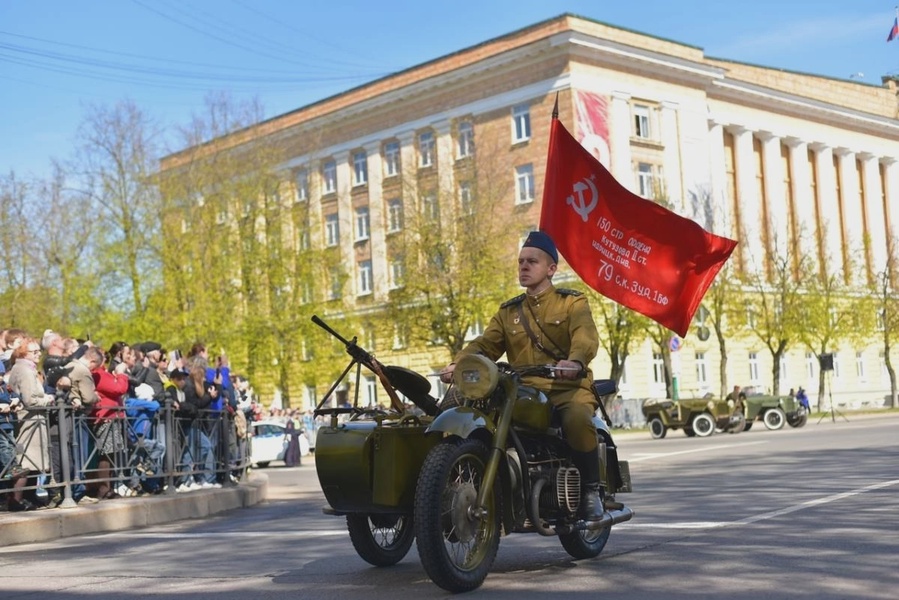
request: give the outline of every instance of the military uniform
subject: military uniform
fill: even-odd
[[[578,452],[590,452],[596,448],[596,430],[591,419],[597,407],[596,399],[591,389],[593,378],[589,365],[598,351],[598,334],[587,300],[580,292],[550,286],[535,296],[522,294],[502,304],[483,334],[469,344],[457,355],[456,360],[467,354],[480,353],[496,361],[504,354],[513,367],[554,363],[559,358],[580,362],[587,370],[586,378],[572,380],[550,379],[530,376],[524,378],[523,383],[545,391],[555,406],[561,409],[562,425],[570,446]],[[532,340],[522,322],[522,318],[527,319],[531,330],[544,349],[540,349]]]

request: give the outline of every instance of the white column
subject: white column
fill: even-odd
[[[663,145],[665,190],[672,205],[680,208],[679,212],[684,213],[683,199],[683,171],[680,158],[681,141],[679,133],[677,109],[678,105],[673,102],[663,101],[660,106],[660,140]]]
[[[727,128],[735,137],[735,156],[736,190],[740,221],[737,225],[738,240],[744,246],[745,268],[749,271],[761,272],[767,259],[762,241],[762,213],[756,185],[755,162],[753,150],[753,136],[751,131],[738,126],[733,126]]]
[[[455,222],[456,206],[455,198],[454,163],[455,156],[451,131],[451,123],[447,120],[443,120],[432,125],[436,133],[437,172],[438,182],[437,196],[440,207],[442,221],[447,224]]]
[[[364,147],[368,158],[368,189],[370,220],[370,241],[374,298],[376,302],[386,299],[388,288],[388,270],[386,246],[386,227],[384,214],[383,191],[383,168],[380,142],[374,142]]]
[[[790,244],[788,208],[786,200],[785,177],[781,152],[781,138],[769,132],[758,132],[758,136],[762,143],[762,157],[764,173],[764,187],[766,199],[765,207],[768,215],[768,222],[762,225],[768,228],[768,236],[771,246],[768,250],[776,255],[783,255],[787,250]]]
[[[333,155],[336,165],[337,202],[338,214],[338,224],[340,237],[339,242],[339,249],[342,263],[345,267],[348,275],[346,284],[343,289],[344,298],[348,293],[355,295],[356,291],[356,267],[353,248],[355,235],[354,224],[354,215],[351,192],[352,184],[352,171],[350,163],[350,151],[343,151]]]
[[[729,235],[735,218],[732,212],[733,208],[727,200],[726,161],[724,147],[724,129],[722,124],[710,120],[708,124],[709,128],[708,139],[710,162],[710,181],[711,185],[709,201],[712,209],[714,231],[720,235]]]
[[[864,222],[866,229],[863,233],[869,242],[871,265],[871,274],[875,275],[885,269],[887,262],[887,249],[886,226],[882,201],[882,192],[878,161],[871,153],[862,153],[857,156],[862,162],[863,187],[865,196],[864,213]]]
[[[822,144],[815,144],[811,147],[815,153],[816,165],[818,176],[817,188],[819,197],[820,215],[820,229],[819,234],[822,238],[824,269],[828,275],[841,273],[843,268],[841,230],[840,218],[835,209],[838,205],[836,193],[836,174],[833,163],[833,152],[831,148]]]
[[[851,267],[848,274],[851,282],[856,283],[863,283],[864,263],[863,226],[858,172],[856,166],[856,154],[848,149],[841,148],[836,151],[838,158],[838,167],[840,171],[842,200],[840,217],[847,247],[847,253],[851,262]]]
[[[611,115],[609,124],[610,132],[611,160],[611,173],[620,184],[631,191],[635,191],[635,185],[630,146],[631,128],[630,94],[623,92],[612,92]]]
[[[811,193],[811,170],[808,157],[808,144],[804,141],[794,138],[789,138],[785,140],[789,147],[790,163],[792,171],[791,176],[794,217],[796,221],[796,232],[800,239],[794,241],[802,256],[817,257],[816,234],[817,230],[816,223],[815,199]]]
[[[888,243],[891,244],[894,252],[899,254],[899,161],[891,157],[880,158],[880,162],[884,165],[885,173],[885,192],[884,194],[886,205],[880,208],[885,212],[887,223],[887,235],[889,239]]]

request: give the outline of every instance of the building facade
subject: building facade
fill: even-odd
[[[883,271],[899,237],[899,125],[896,80],[887,80],[882,87],[706,57],[701,48],[638,33],[573,15],[563,15],[415,67],[274,118],[216,143],[217,150],[275,142],[286,149],[286,158],[279,166],[282,203],[308,203],[308,230],[294,232],[307,244],[336,251],[347,276],[335,275],[317,287],[317,303],[343,296],[361,311],[389,302],[391,289],[402,284],[402,269],[392,246],[392,235],[401,230],[411,208],[447,215],[463,213],[477,182],[470,165],[488,160],[508,184],[496,202],[506,202],[510,227],[523,234],[538,226],[552,107],[558,96],[562,123],[629,189],[648,198],[664,197],[676,212],[693,219],[711,231],[740,241],[731,260],[740,271],[764,271],[774,257],[790,252],[813,256],[821,267],[861,286]],[[883,405],[889,390],[882,349],[874,338],[869,345],[836,347],[831,391],[838,406]],[[682,394],[718,392],[717,345],[690,335],[680,345],[676,361]],[[625,398],[657,397],[665,394],[661,358],[647,343],[629,356],[620,390]],[[771,355],[749,336],[731,341],[728,382],[770,389]],[[784,388],[803,386],[814,395],[818,376],[817,356],[793,346],[782,363]],[[422,348],[380,349],[391,361],[433,375],[447,362],[447,355]],[[600,353],[592,369],[600,376],[609,372],[609,360]],[[165,158],[163,170],[175,168],[184,157],[178,154]],[[373,378],[365,384],[368,398],[379,400]],[[509,262],[509,279],[514,280],[514,262]]]

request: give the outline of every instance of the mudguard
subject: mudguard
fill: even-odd
[[[478,430],[482,430],[492,437],[496,430],[496,425],[490,418],[480,411],[471,407],[459,406],[444,411],[438,415],[426,430],[426,433],[439,432],[460,437],[464,439],[470,437],[472,433]]]

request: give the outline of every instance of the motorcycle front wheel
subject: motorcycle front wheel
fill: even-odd
[[[486,471],[488,448],[483,442],[473,439],[457,440],[443,442],[431,450],[423,464],[416,489],[414,511],[415,534],[418,551],[425,570],[434,583],[446,590],[455,593],[470,591],[480,586],[486,577],[498,551],[500,533],[500,500],[498,486],[494,486],[494,492],[487,498],[484,518],[475,515],[477,497]]]
[[[346,517],[349,534],[354,547],[360,557],[371,565],[382,567],[394,565],[404,558],[411,547],[414,537],[414,530],[411,515],[349,514]]]

